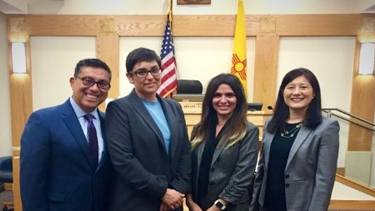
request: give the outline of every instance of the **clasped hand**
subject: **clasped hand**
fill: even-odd
[[[185,195],[173,189],[168,188],[165,194],[162,199],[162,203],[160,207],[160,211],[165,211],[177,209],[178,207],[182,206],[183,200],[183,199],[185,196]]]

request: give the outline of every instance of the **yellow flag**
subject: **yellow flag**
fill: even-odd
[[[247,96],[247,67],[246,44],[246,30],[245,17],[243,0],[238,0],[238,11],[236,20],[235,33],[232,61],[231,73],[239,78],[243,86],[245,93],[246,98]]]

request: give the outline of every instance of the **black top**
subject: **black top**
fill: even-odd
[[[285,123],[285,127],[284,131],[277,130],[277,131],[271,144],[268,167],[267,173],[268,173],[266,185],[264,208],[270,211],[286,211],[287,209],[286,205],[285,190],[285,183],[284,174],[290,150],[292,146],[299,131],[299,128],[296,128],[299,123],[291,124]],[[287,131],[291,131],[294,136],[290,136],[291,132],[285,136],[282,136],[281,133]]]
[[[217,137],[215,137],[216,133],[216,129],[217,123],[210,125],[209,138],[207,141],[202,155],[198,179],[198,199],[203,200],[206,196],[208,192],[209,178],[211,166],[212,161],[215,150],[220,140],[222,132],[223,131],[225,130],[226,124],[223,127],[219,133]],[[203,204],[200,202],[198,202],[198,204]]]

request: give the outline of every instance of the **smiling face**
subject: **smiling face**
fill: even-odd
[[[99,104],[103,102],[107,97],[109,89],[99,89],[96,83],[91,86],[87,86],[83,84],[82,78],[89,77],[97,81],[106,80],[104,81],[110,82],[110,75],[107,71],[102,68],[95,67],[83,66],[79,74],[75,77],[70,78],[70,82],[73,92],[73,99],[81,108],[81,109],[87,113],[89,113],[95,110]]]
[[[221,117],[225,119],[231,116],[237,104],[237,99],[235,95],[235,94],[230,86],[226,84],[221,84],[216,91],[212,100],[212,103],[213,107],[217,113],[218,117]]]
[[[297,77],[289,83],[287,84],[283,92],[284,101],[287,106],[288,106],[290,111],[298,112],[302,111],[306,112],[307,109],[310,103],[315,96],[314,90],[313,89],[309,81],[303,76],[298,76],[300,77]]]
[[[149,71],[145,77],[141,77],[136,74],[138,71],[142,70],[148,70],[146,71],[152,70],[156,68],[159,68],[157,61],[142,61],[144,62],[139,62],[135,64],[132,71],[134,73],[127,73],[127,77],[130,83],[134,84],[135,90],[138,96],[144,99],[152,101],[156,100],[156,95],[157,91],[160,86],[161,82],[161,78],[160,74],[158,75],[154,75],[150,73]]]

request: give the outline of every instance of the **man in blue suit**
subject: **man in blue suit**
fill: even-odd
[[[24,211],[65,211],[69,210],[90,211],[101,211],[106,209],[106,204],[110,178],[112,174],[112,166],[107,151],[104,139],[105,135],[103,114],[96,107],[106,99],[110,88],[111,72],[106,63],[97,59],[85,59],[78,62],[75,69],[74,76],[70,78],[70,84],[74,93],[67,101],[60,105],[35,111],[30,116],[21,139],[20,173],[21,198]]]

